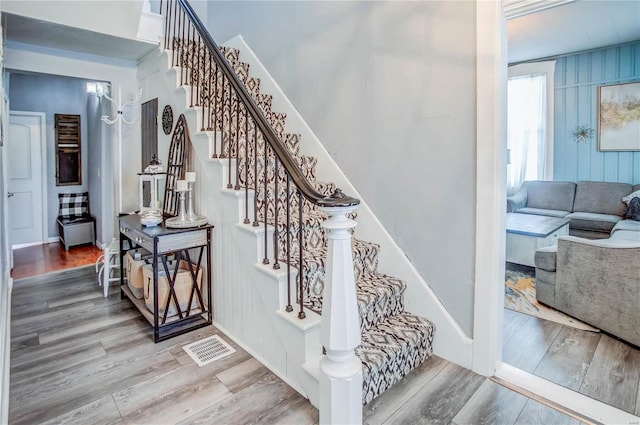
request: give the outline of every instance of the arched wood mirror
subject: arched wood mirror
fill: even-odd
[[[167,165],[167,177],[164,196],[163,213],[164,217],[175,217],[178,213],[178,196],[175,190],[177,180],[184,179],[184,170],[187,157],[187,148],[190,144],[190,138],[186,120],[183,114],[181,114],[175,126],[170,144]]]

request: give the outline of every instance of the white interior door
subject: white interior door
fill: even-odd
[[[46,239],[44,232],[43,215],[46,208],[43,198],[43,194],[46,189],[42,181],[44,161],[42,149],[44,145],[43,132],[45,118],[44,114],[36,113],[25,113],[11,111],[9,119],[9,129],[6,142],[6,154],[8,197],[8,220],[11,245],[16,248],[43,243]]]

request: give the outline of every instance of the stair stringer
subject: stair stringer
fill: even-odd
[[[322,350],[319,340],[319,316],[307,310],[307,319],[301,320],[282,310],[286,299],[286,271],[274,271],[271,267],[260,264],[265,255],[263,241],[264,227],[254,228],[250,225],[241,224],[244,211],[244,192],[226,189],[229,165],[235,170],[235,160],[211,159],[210,151],[213,132],[201,132],[199,119],[200,109],[190,107],[190,91],[188,87],[177,87],[180,69],[171,67],[170,52],[156,50],[145,57],[138,67],[138,79],[145,98],[159,97],[159,104],[170,104],[174,110],[174,115],[185,114],[195,155],[193,165],[198,177],[194,190],[195,210],[206,217],[215,227],[212,234],[212,290],[214,321],[215,325],[238,344],[301,394],[308,397],[308,390],[317,393],[317,381],[303,370],[302,365],[309,360],[320,355]],[[162,159],[167,157],[169,137],[160,137],[159,142],[159,154]]]
[[[449,313],[428,284],[419,273],[410,260],[386,230],[370,208],[336,163],[273,78],[240,34],[221,44],[224,46],[239,49],[241,61],[249,64],[251,76],[261,80],[261,91],[273,95],[272,110],[287,113],[287,131],[301,134],[300,153],[318,158],[316,172],[318,180],[333,182],[346,193],[362,200],[357,210],[358,218],[357,234],[360,239],[374,241],[381,246],[378,269],[385,273],[403,280],[408,284],[405,294],[405,310],[414,314],[429,318],[435,325],[438,330],[438,335],[434,342],[434,354],[467,368],[472,369],[472,339],[466,336],[458,324]]]

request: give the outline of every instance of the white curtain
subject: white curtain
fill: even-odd
[[[543,179],[545,175],[547,108],[546,85],[546,75],[528,75],[508,79],[508,124],[507,145],[509,152],[507,171],[507,189],[509,194],[515,192],[525,180],[534,180]]]

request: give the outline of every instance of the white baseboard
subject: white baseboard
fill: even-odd
[[[539,401],[578,419],[585,423],[624,424],[636,425],[640,424],[640,417],[634,415],[544,379],[536,376],[507,364],[503,363],[494,378],[496,382]]]
[[[20,244],[16,244],[11,246],[12,250],[14,250],[28,247],[41,245],[45,243],[46,242],[40,241],[38,241],[36,242]]]

